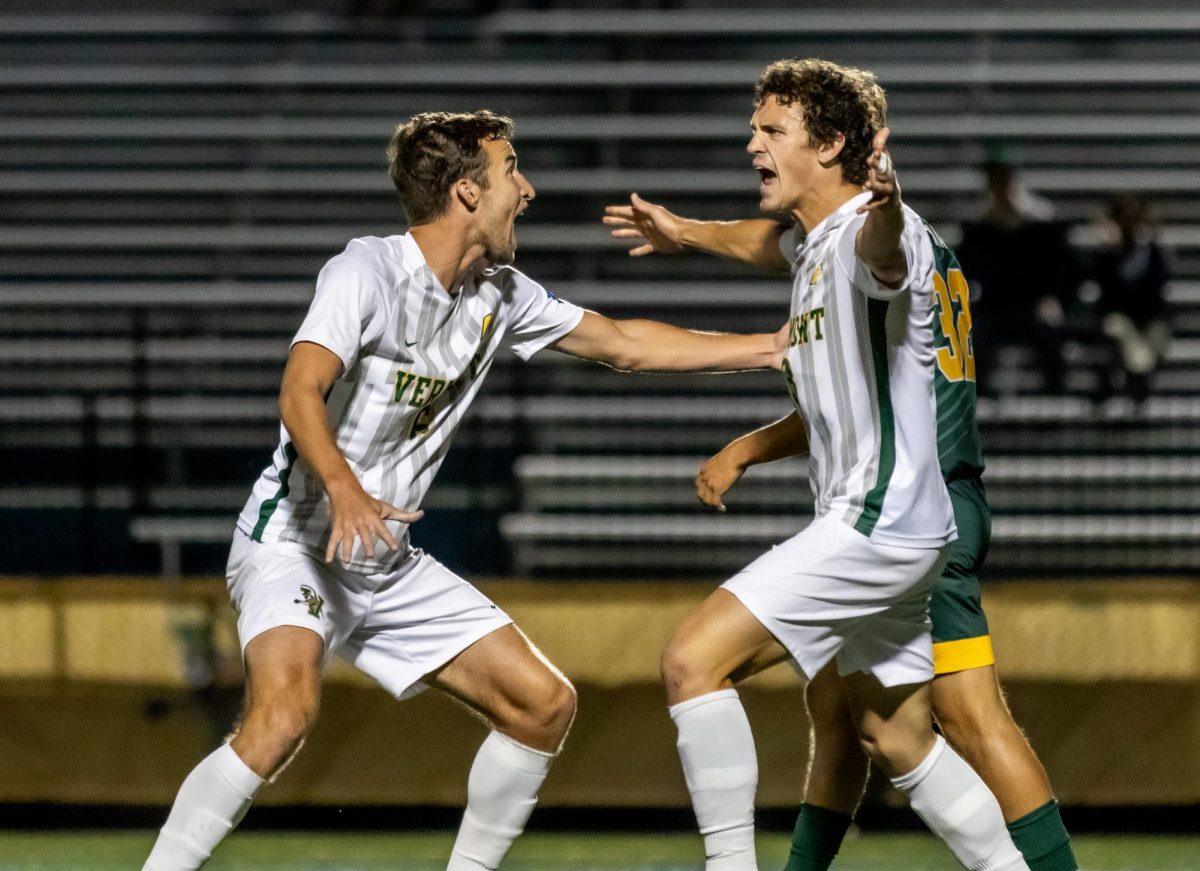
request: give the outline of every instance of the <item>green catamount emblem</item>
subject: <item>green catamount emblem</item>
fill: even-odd
[[[310,587],[303,584],[300,588],[302,598],[293,600],[295,604],[303,604],[307,605],[308,613],[314,617],[320,618],[324,603],[324,600]]]

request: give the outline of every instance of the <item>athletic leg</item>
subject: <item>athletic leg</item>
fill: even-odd
[[[663,654],[662,669],[671,715],[678,729],[678,749],[706,853],[706,871],[757,871],[755,854],[753,811],[757,777],[757,764],[750,726],[733,684],[787,658],[787,651],[733,594],[719,588],[678,628]]]
[[[1075,871],[1078,867],[1043,768],[1009,712],[991,666],[936,676],[932,686],[933,709],[948,741],[980,775],[999,801],[1010,834],[1032,871]],[[804,802],[794,831],[788,871],[822,871],[831,865],[857,806],[866,772],[842,687],[829,666],[809,686],[806,697],[813,728],[812,755]]]
[[[945,737],[979,774],[997,798],[1014,841],[1033,871],[1074,871],[1078,867],[1044,768],[1008,709],[992,665],[937,676],[933,684],[933,709]]]
[[[990,542],[990,513],[983,484],[977,479],[959,479],[949,485],[959,536],[953,547],[952,558],[935,588],[930,601],[935,674],[932,690],[933,710],[947,740],[978,772],[998,800],[1014,841],[1033,871],[1073,871],[1077,866],[1045,770],[1011,715],[996,676],[987,619],[982,604],[982,591],[979,573]]]
[[[243,720],[233,740],[203,760],[183,782],[169,816],[144,867],[145,871],[189,871],[200,867],[223,838],[239,823],[263,783],[275,777],[299,749],[318,714],[324,647],[323,637],[308,629],[292,626],[281,626],[266,631],[251,640],[244,651],[247,677]]]
[[[468,802],[447,871],[474,871],[497,868],[532,814],[541,785],[569,730],[576,708],[575,691],[563,675],[539,652],[517,628],[510,624],[483,637],[422,681],[454,697],[487,722],[492,731],[477,753],[468,779]]]
[[[810,760],[805,789],[805,798],[796,822],[786,871],[825,871],[833,862],[860,802],[866,785],[869,770],[850,711],[843,684],[836,672],[836,666],[830,662],[805,688],[805,699],[811,725]]]
[[[1003,871],[1028,868],[1009,836],[999,805],[977,773],[960,758],[931,728],[931,695],[929,683],[886,687],[873,675],[856,673],[845,676],[849,704],[865,750],[873,762],[907,795],[914,810],[947,845],[963,865],[972,870]]]

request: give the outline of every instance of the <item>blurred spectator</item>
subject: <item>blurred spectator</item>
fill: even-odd
[[[1102,394],[1124,393],[1139,402],[1149,395],[1151,377],[1161,358],[1169,337],[1166,309],[1165,290],[1169,277],[1169,259],[1155,238],[1155,230],[1146,202],[1134,194],[1124,194],[1114,198],[1108,205],[1106,216],[1108,241],[1095,252],[1090,273],[1099,288],[1098,310],[1102,332],[1113,342],[1113,361]]]
[[[1061,351],[1064,338],[1064,312],[1073,299],[1078,274],[1075,257],[1067,241],[1066,226],[1056,220],[1050,203],[1026,190],[1019,182],[1014,166],[1005,159],[993,159],[982,166],[986,185],[986,205],[982,218],[965,223],[958,253],[966,277],[971,284],[974,315],[974,349],[979,392],[993,394],[1015,392],[1015,380],[1003,378],[1000,369],[1002,347],[1022,347],[1032,352],[1044,391],[1057,394],[1063,387],[1064,365]]]

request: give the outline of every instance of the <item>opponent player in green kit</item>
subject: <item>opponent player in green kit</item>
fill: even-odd
[[[1077,867],[1045,770],[1010,714],[997,680],[986,617],[982,608],[978,573],[989,544],[991,519],[981,475],[984,465],[975,412],[975,376],[967,284],[953,252],[931,228],[926,228],[933,251],[934,335],[937,342],[935,384],[939,462],[949,490],[959,537],[929,603],[934,647],[933,709],[946,738],[978,772],[999,801],[1012,838],[1032,871],[1074,871]],[[813,746],[805,800],[798,819],[786,871],[822,871],[831,865],[862,797],[868,770],[837,670],[830,663],[809,684],[805,693],[813,726]],[[641,241],[630,254],[677,253],[687,248],[708,252],[772,272],[787,272],[790,264],[780,249],[781,236],[791,228],[767,218],[718,223],[687,220],[634,195],[629,206],[610,206],[605,219],[616,237]],[[749,466],[808,453],[807,423],[796,412],[734,440],[704,464],[695,480],[700,501],[724,511],[721,499]],[[787,62],[801,76],[837,75],[841,69],[829,63]],[[884,174],[895,175],[888,157]],[[806,116],[822,108],[805,106]]]

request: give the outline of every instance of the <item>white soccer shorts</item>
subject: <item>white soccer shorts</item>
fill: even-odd
[[[347,570],[335,562],[329,564],[303,545],[291,542],[258,543],[236,531],[227,567],[227,586],[238,617],[238,632],[243,654],[249,641],[271,628],[288,625],[309,628],[324,639],[326,665],[335,653],[369,676],[398,699],[409,698],[426,689],[421,678],[445,664],[476,641],[513,621],[474,586],[416,548],[392,571],[367,575]]]
[[[872,674],[885,686],[927,682],[934,677],[928,601],[931,591],[949,557],[950,544],[940,549],[905,548],[874,543],[835,516],[816,520],[797,535],[768,551],[724,584],[787,650],[805,675],[812,679],[830,659],[836,658],[840,675],[862,672]]]

